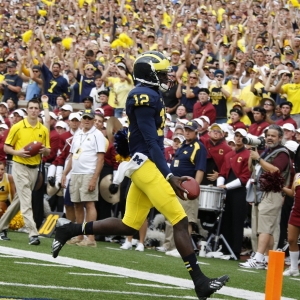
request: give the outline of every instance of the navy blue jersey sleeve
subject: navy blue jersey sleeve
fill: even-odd
[[[144,106],[140,106],[134,110],[134,112],[140,132],[141,132],[148,149],[150,156],[152,160],[163,175],[165,177],[171,172],[166,162],[162,151],[159,145],[158,137],[155,122],[155,113],[156,115],[155,109],[150,107]]]
[[[197,152],[195,159],[195,171],[200,170],[204,172],[206,172],[207,156],[207,151],[204,145],[200,142],[199,141],[200,147],[200,148]]]

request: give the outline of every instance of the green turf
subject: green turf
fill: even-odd
[[[6,258],[0,257],[0,263],[1,277],[0,281],[35,285],[73,287],[85,289],[101,290],[103,292],[91,291],[77,291],[61,289],[43,289],[24,286],[1,286],[0,296],[11,296],[39,298],[92,300],[97,299],[129,299],[133,300],[156,299],[168,299],[161,296],[152,297],[143,295],[137,295],[133,293],[143,293],[163,295],[175,295],[177,300],[185,296],[195,297],[193,290],[185,289],[186,290],[175,289],[157,288],[142,286],[129,285],[129,283],[154,284],[160,283],[130,278],[119,278],[69,275],[69,272],[80,273],[102,273],[86,269],[74,267],[70,268],[19,264],[15,262],[38,262],[42,264],[47,262],[21,258]],[[169,275],[180,278],[189,279],[188,273],[185,269],[181,259],[166,256],[148,248],[145,252],[129,251],[117,251],[120,245],[112,243],[98,242],[98,248],[83,248],[76,246],[65,245],[61,252],[62,256],[89,261],[136,270],[165,275]],[[215,277],[227,273],[230,277],[230,281],[227,286],[263,293],[265,288],[266,271],[261,270],[256,274],[239,271],[238,262],[217,259],[199,258],[199,261],[209,263],[210,265],[201,265],[202,270],[210,277]],[[18,249],[27,250],[50,254],[52,239],[41,239],[41,245],[37,246],[28,245],[28,234],[9,232],[10,242],[1,241],[0,246],[6,246]],[[283,288],[283,296],[299,299],[299,282],[285,277]],[[227,299],[240,299],[217,294],[214,298]],[[146,254],[161,255],[160,259]],[[115,248],[117,250],[107,249],[107,247]],[[112,291],[106,293],[103,291]]]

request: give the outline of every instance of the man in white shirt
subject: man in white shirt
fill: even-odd
[[[66,177],[71,170],[71,176],[69,185],[71,200],[75,206],[76,223],[82,223],[84,220],[84,207],[86,210],[85,222],[87,222],[96,220],[97,213],[93,202],[98,201],[98,184],[99,175],[102,169],[104,161],[104,154],[107,148],[107,141],[103,135],[94,125],[94,120],[95,116],[94,111],[90,109],[86,109],[82,115],[81,122],[82,128],[75,133],[73,139],[70,151],[71,155],[67,166],[62,177],[62,186],[66,188]],[[82,246],[96,247],[96,242],[93,235],[89,235],[85,240],[83,234],[70,240],[69,244],[75,244]]]

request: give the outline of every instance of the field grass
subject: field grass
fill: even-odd
[[[61,252],[61,256],[88,262],[93,262],[113,266],[128,268],[128,277],[121,276],[117,277],[113,274],[91,270],[77,265],[68,267],[43,260],[31,259],[23,257],[1,256],[0,261],[1,276],[0,281],[0,296],[9,296],[33,298],[38,298],[92,300],[96,299],[133,300],[158,299],[196,299],[193,289],[180,288],[156,281],[155,274],[166,275],[184,279],[189,279],[188,273],[185,269],[181,259],[167,256],[148,248],[144,252],[119,250],[119,244],[103,242],[97,242],[97,248],[84,248],[76,246],[65,245]],[[227,273],[230,277],[230,281],[226,286],[263,293],[265,289],[266,271],[262,270],[254,270],[256,273],[242,272],[238,266],[238,262],[217,259],[199,258],[198,260],[209,265],[201,265],[202,270],[210,277],[216,277]],[[45,238],[41,239],[41,246],[28,246],[28,234],[9,232],[10,241],[0,241],[0,247],[7,247],[40,253],[50,254],[52,239]],[[299,282],[288,278],[284,278],[283,289],[283,296],[300,300]],[[136,271],[134,270],[153,273],[153,281],[136,278],[129,273]],[[243,299],[237,297],[232,297],[219,294],[215,294],[212,299]]]

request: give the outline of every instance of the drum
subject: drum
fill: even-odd
[[[217,187],[200,185],[199,207],[199,210],[214,211],[219,211],[223,207],[223,203],[224,189]]]

